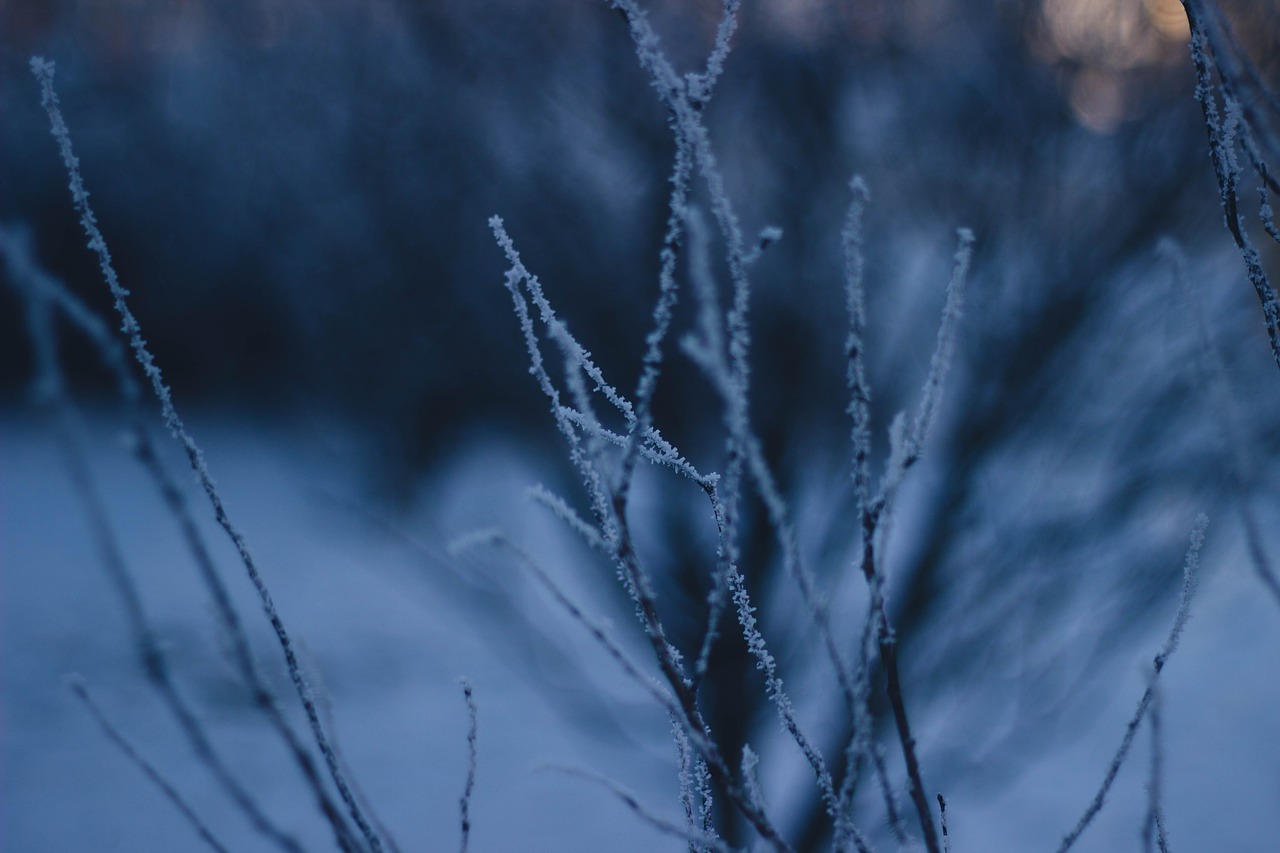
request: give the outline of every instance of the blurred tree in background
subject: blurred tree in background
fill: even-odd
[[[1188,523],[1196,510],[1251,498],[1230,492],[1214,414],[1196,377],[1196,318],[1204,315],[1240,389],[1253,453],[1270,472],[1280,456],[1280,398],[1263,328],[1222,222],[1188,55],[1186,18],[1177,0],[788,0],[747,4],[733,54],[706,119],[747,230],[780,225],[785,235],[757,267],[753,419],[821,570],[846,573],[858,534],[849,520],[840,236],[849,176],[861,173],[873,191],[867,226],[870,356],[881,455],[891,414],[911,406],[926,369],[957,225],[974,229],[978,245],[957,362],[940,422],[904,506],[893,549],[891,600],[916,713],[931,722],[936,780],[982,769],[994,780],[1050,743],[1055,722],[1079,709],[1090,666],[1159,600],[1171,600]],[[467,436],[490,431],[558,447],[532,381],[485,220],[499,212],[571,324],[620,387],[633,386],[655,291],[671,148],[665,117],[618,21],[604,2],[256,0],[175,3],[8,0],[0,15],[0,221],[28,221],[49,267],[103,303],[25,65],[33,52],[58,60],[63,99],[102,224],[166,376],[184,398],[269,413],[303,410],[347,420],[365,435],[370,479],[386,494],[401,495]],[[651,559],[681,647],[697,642],[707,588],[707,543],[673,490],[643,524],[667,547]],[[733,746],[776,726],[741,641],[722,644],[706,694],[710,726]],[[708,394],[702,380],[674,356],[655,400],[657,421],[682,449],[719,464],[718,411],[689,403]],[[742,564],[768,630],[796,613],[761,506]],[[698,62],[713,37],[719,3],[666,0],[652,9],[672,58]],[[1273,0],[1221,4],[1265,80],[1280,79],[1280,6]],[[31,371],[11,295],[0,310],[0,392],[16,401]],[[791,680],[807,677],[814,637],[778,631],[774,651]],[[1168,236],[1189,256],[1195,300],[1184,298],[1156,245]],[[789,811],[808,848],[821,840],[820,803]],[[833,717],[827,751],[838,756],[847,722]],[[989,717],[993,694],[1012,708],[1006,719]],[[688,328],[693,309],[681,305],[676,327]]]

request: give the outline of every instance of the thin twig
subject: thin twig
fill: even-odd
[[[132,420],[131,431],[134,453],[148,472],[178,524],[214,602],[219,619],[232,643],[236,659],[256,705],[266,713],[292,753],[316,795],[321,810],[332,824],[340,847],[350,850],[349,832],[329,798],[313,768],[313,762],[280,712],[265,684],[256,673],[247,638],[196,525],[188,510],[180,489],[162,464],[141,413],[139,388],[128,370],[121,349],[102,321],[59,282],[45,277],[40,279],[49,298],[95,345],[104,364],[114,374],[121,398],[128,404]],[[64,161],[78,179],[78,162],[70,151],[70,142],[49,81],[53,123],[61,144],[65,140]],[[87,196],[81,183],[73,181],[73,195]],[[115,276],[107,255],[102,265]],[[175,706],[174,711],[180,717],[193,717]],[[52,74],[52,67],[42,70]]]
[[[1163,749],[1161,707],[1162,695],[1158,682],[1152,677],[1150,684],[1153,696],[1150,709],[1151,757],[1147,792],[1148,796],[1146,817],[1143,827],[1143,841],[1146,852],[1151,853],[1154,844],[1161,853],[1169,853],[1169,845],[1162,803],[1163,769]]]
[[[74,675],[68,681],[68,686],[86,706],[108,739],[112,741],[130,761],[140,768],[152,783],[156,785],[192,826],[203,841],[210,847],[222,853],[228,853],[228,849],[212,832],[171,782],[135,748],[131,742],[113,725],[104,712],[92,697],[82,677]]]
[[[1200,380],[1196,384],[1207,391],[1211,407],[1222,427],[1223,450],[1230,483],[1237,493],[1236,504],[1245,535],[1246,549],[1256,575],[1276,604],[1280,607],[1280,578],[1273,568],[1263,546],[1260,528],[1253,510],[1252,503],[1257,468],[1250,452],[1237,401],[1233,393],[1219,350],[1212,337],[1203,307],[1192,311],[1197,333],[1199,357],[1196,361]],[[1185,301],[1194,305],[1200,298],[1192,291],[1185,255],[1174,241],[1167,239],[1161,242],[1157,250],[1169,263],[1176,283]]]
[[[585,420],[588,439],[598,440],[601,430],[585,403],[586,391],[579,372],[590,378],[594,385],[631,423],[635,416],[632,406],[608,384],[588,353],[558,319],[537,278],[525,268],[500,218],[493,216],[489,223],[510,264],[505,283],[512,299],[531,360],[531,370],[551,404],[553,416],[570,446],[570,458],[582,475],[595,514],[599,534],[608,547],[612,561],[633,603],[662,675],[673,693],[678,713],[696,747],[701,751],[712,776],[726,791],[731,801],[772,847],[779,852],[792,849],[765,815],[750,803],[707,728],[697,704],[696,696],[677,649],[668,641],[649,576],[636,550],[627,515],[627,497],[609,486],[594,448],[584,445],[561,400],[561,395],[547,372],[523,288],[527,289],[551,338],[563,351],[570,390],[579,403],[578,412]],[[645,437],[661,451],[679,457],[679,453],[652,429]]]
[[[1127,725],[1120,746],[1110,762],[1101,786],[1075,826],[1064,838],[1056,853],[1066,853],[1076,842],[1103,807],[1107,794],[1127,756],[1139,726],[1150,710],[1155,690],[1156,681],[1169,657],[1176,648],[1182,631],[1189,617],[1191,601],[1197,586],[1199,556],[1208,524],[1207,516],[1200,514],[1197,518],[1191,534],[1183,572],[1184,579],[1178,608],[1167,638],[1154,659],[1150,680],[1136,710]]]
[[[470,806],[477,768],[477,709],[473,694],[473,685],[467,678],[460,679],[468,712],[468,731],[467,735],[468,753],[468,763],[464,790],[460,800],[461,830],[461,853],[467,853],[471,827],[470,814]]]
[[[581,768],[556,765],[551,765],[543,769],[581,778],[598,784],[616,797],[643,821],[663,833],[688,842],[691,847],[697,846],[723,853],[734,853],[734,848],[718,837],[690,830],[659,816],[641,803],[635,794],[609,778],[593,771]]]
[[[1202,0],[1182,0],[1191,33],[1189,45],[1197,81],[1195,96],[1201,105],[1208,137],[1209,154],[1218,185],[1226,226],[1242,256],[1249,279],[1259,300],[1276,364],[1280,368],[1280,296],[1272,286],[1249,236],[1240,208],[1238,194],[1241,171],[1235,149],[1236,143],[1242,139],[1246,148],[1256,154],[1250,142],[1251,126],[1250,118],[1234,90],[1232,75],[1223,72],[1221,53],[1214,49],[1212,36]],[[1224,110],[1219,113],[1210,67],[1211,59],[1217,60]]]
[[[887,680],[887,690],[907,773],[910,798],[915,808],[928,853],[940,853],[937,831],[925,792],[921,769],[905,704],[897,655],[897,639],[888,614],[884,580],[877,540],[883,541],[892,513],[896,493],[907,472],[919,459],[936,413],[951,361],[972,252],[973,234],[967,229],[960,229],[952,276],[947,288],[946,305],[918,411],[909,428],[903,416],[896,418],[891,433],[891,457],[877,497],[864,506],[861,520],[863,543],[861,569],[871,593],[870,605],[882,666]],[[857,431],[860,405],[855,384],[855,397],[852,406]],[[854,486],[862,481],[857,469],[866,463],[858,462],[855,455]],[[855,294],[850,297],[851,310],[857,308]]]
[[[942,794],[938,792],[937,799],[939,805],[943,847],[944,853],[951,853],[950,836],[946,813],[946,802]]]
[[[164,420],[171,433],[182,447],[211,505],[217,522],[233,543],[281,647],[291,681],[303,705],[313,737],[328,767],[330,775],[350,815],[374,853],[383,850],[382,841],[353,795],[329,738],[321,723],[312,691],[302,674],[291,639],[275,606],[271,595],[242,534],[229,518],[200,448],[187,431],[142,334],[141,329],[127,302],[128,292],[120,283],[105,239],[97,224],[73,149],[69,131],[62,115],[54,85],[54,64],[35,56],[31,61],[31,70],[41,84],[42,99],[69,178],[72,199],[114,302],[114,306],[122,321],[122,329],[160,404]],[[343,830],[335,824],[341,842]]]
[[[0,247],[10,279],[26,303],[28,328],[36,360],[36,383],[41,402],[51,407],[55,435],[61,446],[70,477],[89,523],[91,539],[109,579],[122,604],[145,675],[179,725],[196,755],[257,831],[284,850],[295,853],[301,849],[297,841],[274,824],[230,770],[187,701],[178,690],[151,621],[143,605],[139,586],[127,562],[106,509],[106,501],[90,466],[83,422],[68,389],[57,346],[53,310],[58,307],[100,350],[100,356],[109,369],[118,371],[117,382],[125,402],[136,403],[138,396],[130,374],[124,369],[124,360],[101,319],[76,299],[61,282],[45,273],[35,262],[26,236],[0,229]],[[134,419],[132,436],[137,447],[145,447],[149,438],[134,404],[130,406]]]

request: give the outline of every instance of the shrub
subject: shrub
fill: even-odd
[[[509,267],[505,279],[531,368],[585,490],[585,515],[568,499],[541,488],[534,495],[614,568],[653,658],[643,665],[519,543],[500,531],[483,531],[453,543],[456,554],[484,544],[509,553],[671,720],[683,823],[670,823],[611,780],[596,777],[644,820],[696,850],[727,850],[743,843],[742,825],[769,848],[789,851],[793,844],[766,802],[760,777],[770,770],[751,746],[726,739],[709,721],[704,692],[725,644],[741,642],[760,675],[757,684],[808,767],[813,802],[835,849],[871,850],[877,842],[949,850],[945,799],[928,786],[900,660],[886,553],[903,482],[925,453],[955,356],[975,236],[962,228],[929,366],[915,414],[893,417],[888,458],[879,481],[872,474],[872,393],[866,361],[868,347],[863,218],[871,197],[865,180],[854,178],[842,237],[848,329],[845,342],[850,448],[852,565],[814,571],[786,495],[752,418],[750,324],[753,276],[770,247],[785,237],[774,227],[748,238],[712,147],[704,117],[729,54],[740,4],[727,0],[712,50],[699,72],[677,73],[644,13],[630,0],[616,0],[653,87],[670,117],[675,150],[656,299],[634,393],[623,395],[553,306],[538,277],[527,269],[502,218],[489,224]],[[53,412],[104,563],[124,604],[146,677],[180,725],[201,761],[267,842],[289,851],[301,845],[267,815],[222,756],[178,685],[115,537],[86,459],[83,434],[60,367],[53,317],[62,317],[93,343],[131,414],[131,445],[180,526],[231,648],[239,679],[295,761],[339,849],[375,851],[394,846],[349,779],[291,638],[240,530],[232,521],[199,449],[180,416],[131,310],[92,210],[53,87],[53,64],[31,61],[71,183],[72,199],[121,319],[124,336],[221,529],[232,541],[274,634],[307,722],[306,738],[288,722],[250,651],[248,638],[182,491],[161,462],[142,405],[144,395],[122,348],[100,319],[37,265],[21,231],[0,233],[8,277],[23,292],[41,389]],[[714,531],[714,554],[704,561],[705,600],[700,627],[677,641],[639,537],[634,494],[644,465],[702,493],[706,528]],[[842,707],[839,751],[814,735],[785,685],[775,646],[758,617],[761,596],[781,594],[746,571],[748,537],[768,534],[799,603],[797,633],[814,632]],[[658,383],[672,360],[669,353],[682,280],[691,288],[697,322],[678,344],[712,393],[720,423],[722,471],[710,474],[663,436],[653,410]],[[1144,721],[1153,735],[1146,842],[1169,846],[1160,801],[1159,676],[1187,621],[1207,521],[1194,522],[1174,624],[1150,667],[1147,686],[1096,795],[1058,849],[1070,849],[1098,813]],[[1239,168],[1228,155],[1239,112],[1226,74],[1227,122],[1211,107],[1203,32],[1190,4],[1196,68],[1228,224],[1261,302],[1275,349],[1275,295],[1234,214]],[[226,849],[183,796],[102,714],[82,680],[72,684],[107,734],[159,785],[209,846]],[[462,848],[470,841],[469,803],[477,769],[477,709],[467,683],[470,760],[461,803]],[[1259,530],[1245,499],[1240,505],[1255,569],[1280,602]],[[861,575],[866,589],[856,598],[823,588],[841,575]],[[1204,386],[1221,391],[1226,387],[1206,334]],[[1271,236],[1265,164],[1252,158],[1264,185],[1260,217]],[[1251,466],[1238,455],[1231,464],[1235,486],[1244,488]],[[1232,449],[1248,445],[1234,428]],[[1251,156],[1257,141],[1243,134]],[[728,279],[727,301],[718,282]]]

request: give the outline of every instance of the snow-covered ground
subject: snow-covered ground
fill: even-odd
[[[535,455],[482,439],[424,485],[414,509],[394,522],[359,499],[356,470],[345,461],[340,433],[293,425],[255,428],[233,421],[199,417],[193,425],[233,519],[242,527],[313,677],[328,697],[342,752],[369,801],[404,851],[454,849],[459,841],[458,802],[466,772],[466,713],[458,677],[470,677],[479,709],[478,775],[471,813],[475,850],[568,851],[683,849],[681,842],[657,833],[599,786],[546,768],[551,765],[587,767],[619,781],[671,821],[679,816],[674,756],[664,717],[510,560],[472,555],[451,568],[443,544],[472,529],[499,524],[530,547],[589,606],[600,594],[580,576],[582,553],[549,516],[524,498],[526,487],[548,476]],[[193,832],[146,779],[105,737],[65,684],[67,673],[79,673],[113,721],[180,789],[232,850],[267,849],[200,766],[140,673],[120,606],[89,542],[86,524],[54,443],[40,420],[12,414],[0,421],[0,848],[7,852],[201,849]],[[1208,548],[1203,583],[1188,628],[1164,678],[1165,804],[1174,850],[1274,851],[1280,827],[1280,612],[1258,587],[1245,562]],[[311,849],[332,849],[331,840],[292,765],[249,703],[220,649],[213,615],[172,524],[110,425],[93,428],[94,463],[121,540],[183,691],[263,809]],[[955,852],[1053,850],[1092,796],[1145,684],[1144,669],[1167,628],[1162,618],[1130,649],[1120,650],[1109,664],[1106,708],[1074,738],[1063,738],[1027,771],[1002,787],[948,783],[949,821]],[[1098,851],[1139,849],[1149,743],[1144,729],[1103,813],[1076,849]],[[285,706],[294,707],[279,654],[229,545],[210,522],[206,527],[267,672]]]

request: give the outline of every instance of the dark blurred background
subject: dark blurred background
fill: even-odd
[[[42,259],[84,293],[101,297],[26,64],[33,53],[58,61],[58,86],[100,218],[160,362],[181,393],[243,407],[311,406],[340,412],[373,431],[381,460],[408,478],[478,418],[522,425],[546,420],[524,372],[486,219],[501,213],[528,259],[616,375],[633,375],[654,284],[670,147],[663,114],[631,52],[621,20],[601,2],[321,2],[65,2],[6,0],[0,22],[3,50],[0,217],[32,226]],[[823,356],[839,338],[838,234],[850,175],[864,174],[874,193],[870,240],[875,298],[909,313],[917,283],[928,278],[932,296],[954,226],[978,231],[981,326],[1016,330],[1043,362],[1059,356],[1118,286],[1114,277],[1167,233],[1191,250],[1221,242],[1185,43],[1186,26],[1177,0],[793,3],[747,4],[732,61],[709,119],[747,227],[778,224],[788,233],[758,277],[759,417],[785,410],[839,421],[828,396],[791,380],[818,358],[830,366],[814,377],[838,394],[839,365]],[[660,27],[681,67],[691,68],[708,46],[718,3],[656,4]],[[1231,9],[1253,54],[1272,75],[1279,55],[1274,2]],[[6,294],[0,380],[9,400],[19,393],[30,364]],[[917,341],[898,346],[884,323],[879,375],[897,375],[918,353]],[[1030,375],[1042,366],[1021,356],[1005,359]]]
[[[1253,455],[1270,472],[1280,451],[1280,393],[1257,306],[1223,226],[1187,46],[1187,25],[1178,0],[793,0],[749,4],[706,120],[745,228],[783,227],[755,274],[753,419],[789,495],[812,510],[803,523],[815,564],[836,572],[849,539],[840,234],[852,174],[864,175],[872,191],[866,234],[876,452],[883,457],[891,415],[914,404],[927,367],[958,226],[977,232],[971,288],[952,381],[893,550],[895,616],[924,715],[985,678],[1016,686],[1023,712],[988,754],[988,773],[1033,752],[1046,720],[1065,714],[1088,667],[1052,665],[1102,654],[1174,592],[1192,516],[1232,505],[1216,421],[1197,379],[1196,317],[1206,317],[1238,394]],[[99,307],[108,304],[66,193],[66,181],[26,62],[35,53],[58,62],[58,87],[94,204],[143,328],[179,400],[254,416],[303,412],[341,419],[358,433],[371,492],[393,503],[470,435],[505,434],[558,451],[560,442],[531,377],[486,220],[498,213],[561,311],[621,390],[633,388],[655,288],[672,145],[664,114],[635,58],[623,21],[602,2],[271,0],[2,0],[0,21],[0,222],[28,224],[43,262]],[[653,560],[682,643],[691,643],[706,586],[706,553],[680,498],[646,523],[676,536]],[[719,466],[718,413],[696,371],[674,355],[656,400],[658,424],[708,469]],[[761,696],[745,651],[727,643],[707,697],[714,727],[731,743],[774,723],[764,700],[744,714],[741,696]],[[720,10],[714,1],[648,4],[676,65],[692,70],[708,50]],[[1266,80],[1280,76],[1280,3],[1234,0],[1221,5]],[[23,400],[31,364],[15,297],[0,289],[0,391],[7,407]],[[745,552],[749,586],[767,590],[779,560],[763,522]],[[1155,248],[1168,236],[1188,255],[1193,296],[1186,297]],[[804,669],[806,639],[780,636],[774,650],[786,667]],[[68,346],[86,395],[105,392],[104,377]],[[933,765],[958,774],[971,758],[940,751]],[[782,594],[762,606],[766,627],[788,611]],[[680,306],[676,332],[690,328],[690,307]],[[1274,243],[1263,262],[1278,269]]]

